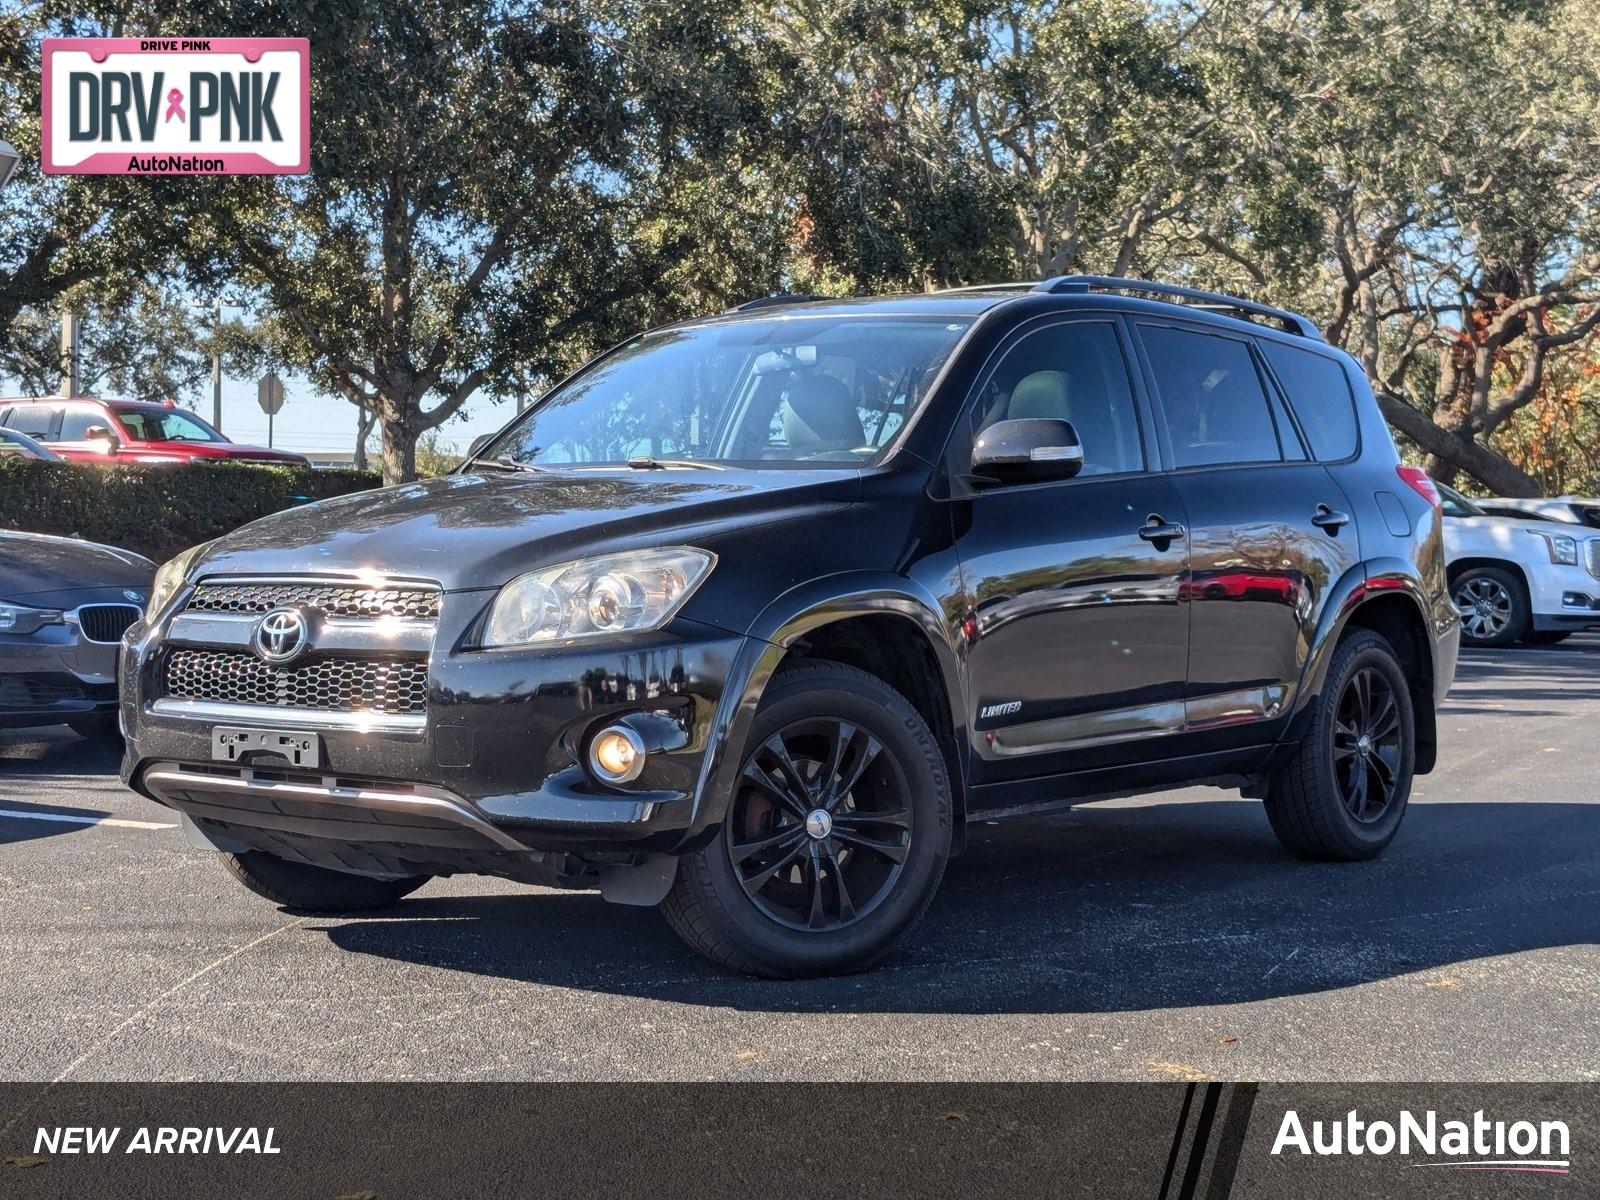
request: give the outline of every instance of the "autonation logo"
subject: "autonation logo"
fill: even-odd
[[[1274,1156],[1296,1151],[1303,1156],[1421,1156],[1431,1160],[1408,1163],[1411,1167],[1434,1167],[1466,1170],[1569,1174],[1570,1133],[1566,1122],[1520,1120],[1509,1123],[1488,1119],[1480,1109],[1469,1120],[1441,1119],[1432,1109],[1419,1116],[1402,1109],[1396,1119],[1365,1121],[1354,1108],[1341,1119],[1331,1121],[1313,1120],[1308,1131],[1297,1110],[1286,1110],[1271,1152]]]

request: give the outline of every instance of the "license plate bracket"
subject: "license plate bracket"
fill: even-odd
[[[291,766],[312,769],[321,767],[321,742],[319,734],[308,732],[220,726],[212,728],[212,760],[231,762],[248,762],[258,755],[270,756],[284,760]]]

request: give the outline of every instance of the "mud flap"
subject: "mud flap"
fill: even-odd
[[[603,868],[599,873],[600,888],[603,899],[612,903],[633,906],[655,907],[662,902],[670,890],[675,879],[678,863],[677,857],[668,855],[649,855],[635,865]]]

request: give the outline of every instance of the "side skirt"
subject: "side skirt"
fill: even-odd
[[[968,820],[991,820],[1063,810],[1081,804],[1114,799],[1185,786],[1203,785],[1247,789],[1267,764],[1275,745],[1271,743],[1223,751],[1021,780],[975,785],[968,790]]]

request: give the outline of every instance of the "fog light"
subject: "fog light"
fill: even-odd
[[[625,725],[615,725],[602,730],[592,739],[589,749],[589,765],[594,774],[606,783],[616,784],[629,782],[637,778],[643,769],[646,757],[646,748],[639,734]]]

